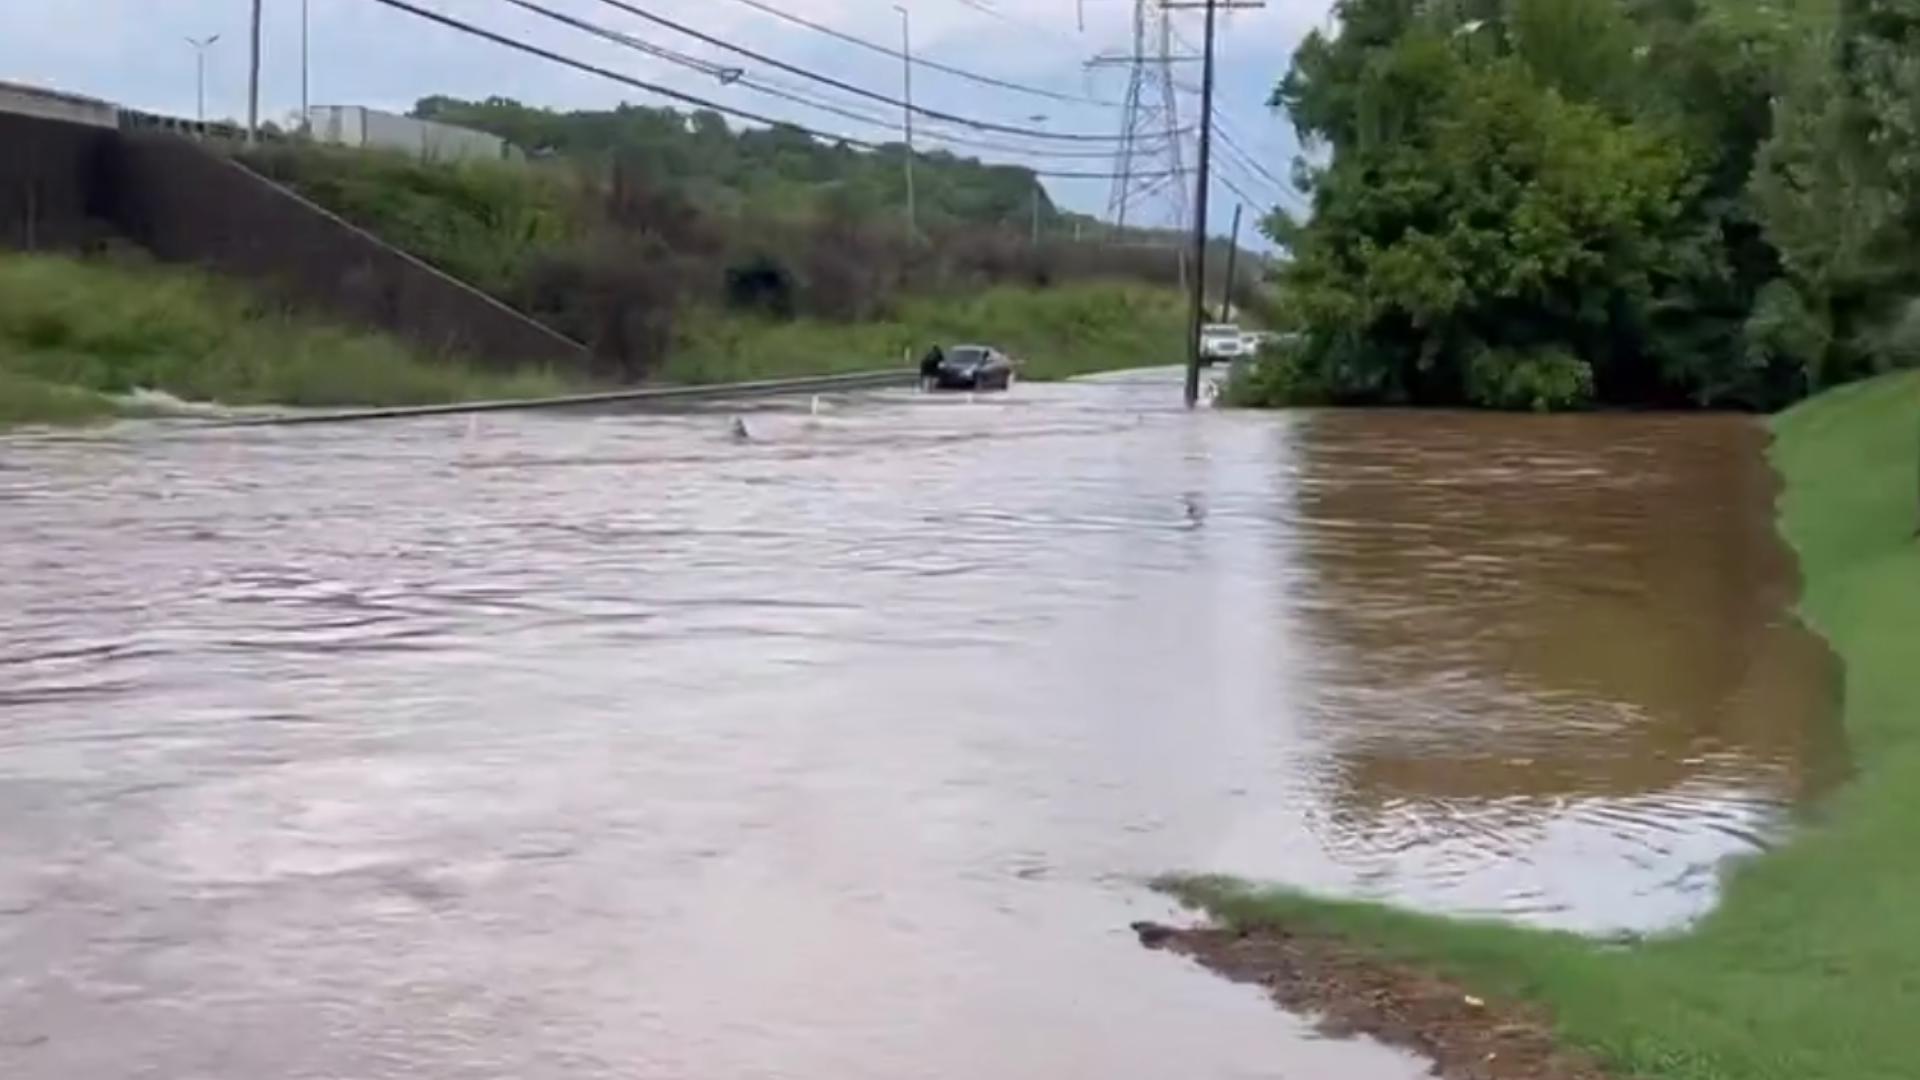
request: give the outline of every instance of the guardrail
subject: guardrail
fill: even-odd
[[[604,407],[613,405],[688,402],[911,386],[919,380],[916,370],[891,370],[693,386],[652,387],[548,397],[284,414],[214,421],[204,426],[215,427],[276,426],[358,422],[456,414],[527,410]]]

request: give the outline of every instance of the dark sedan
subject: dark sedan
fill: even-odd
[[[1010,358],[996,348],[979,345],[959,345],[944,350],[931,378],[932,388],[944,390],[988,391],[1009,389],[1013,380],[1013,364]]]

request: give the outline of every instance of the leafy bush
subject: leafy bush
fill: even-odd
[[[1519,0],[1421,6],[1394,0],[1338,0],[1338,30],[1310,33],[1274,95],[1318,154],[1295,165],[1314,203],[1308,218],[1274,211],[1264,229],[1293,254],[1282,283],[1314,346],[1294,373],[1333,400],[1452,404],[1489,401],[1516,407],[1593,400],[1635,405],[1777,408],[1813,390],[1904,361],[1901,303],[1920,286],[1920,96],[1920,20],[1904,0],[1847,0],[1839,5],[1626,4],[1602,0]]]
[[[481,289],[504,296],[513,293],[523,271],[535,258],[564,246],[581,233],[577,184],[564,169],[508,162],[423,162],[404,154],[278,144],[248,154],[249,165],[396,246]]]
[[[1274,408],[1296,406],[1317,406],[1331,403],[1333,396],[1316,368],[1310,364],[1308,350],[1302,345],[1289,346],[1270,344],[1264,347],[1255,361],[1236,365],[1223,385],[1221,401],[1229,406]]]
[[[1548,347],[1529,350],[1483,349],[1472,355],[1467,367],[1466,392],[1468,403],[1490,408],[1541,412],[1590,406],[1594,396],[1593,370],[1587,363],[1558,348]]]

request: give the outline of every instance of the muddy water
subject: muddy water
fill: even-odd
[[[1759,431],[1731,419],[1184,415],[1157,374],[969,402],[882,395],[748,417],[755,442],[732,443],[726,416],[511,417],[177,437],[139,426],[96,437],[0,441],[0,1076],[21,1080],[150,1077],[1413,1077],[1420,1064],[1371,1044],[1323,1042],[1251,992],[1134,946],[1125,923],[1166,913],[1139,880],[1166,869],[1220,870],[1592,930],[1669,925],[1709,906],[1717,864],[1769,842],[1792,804],[1838,768],[1826,657],[1785,617],[1793,571],[1771,537]]]

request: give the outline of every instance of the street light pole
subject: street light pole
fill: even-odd
[[[220,34],[213,34],[201,40],[189,36],[185,40],[195,49],[196,61],[196,95],[197,107],[196,118],[198,123],[204,127],[206,117],[205,112],[205,72],[206,50],[219,40]]]
[[[258,142],[261,51],[262,13],[263,0],[252,0],[251,41],[248,120],[248,142]]]
[[[904,6],[897,4],[893,6],[900,15],[902,23],[904,100],[905,166],[907,236],[910,246],[918,236],[914,176],[912,60],[909,10]]]
[[[309,124],[310,108],[310,70],[309,66],[310,50],[310,0],[301,0],[301,131],[307,130]]]

